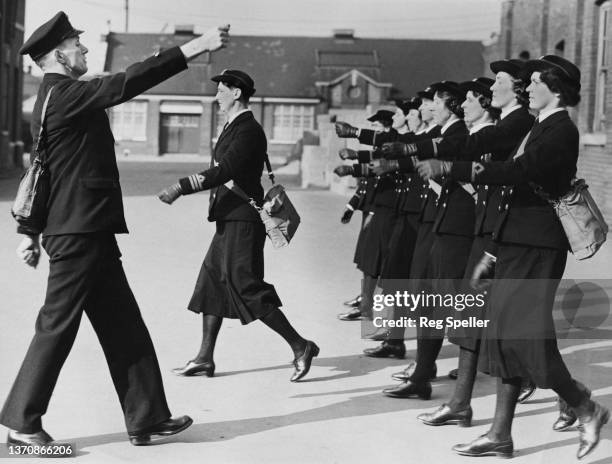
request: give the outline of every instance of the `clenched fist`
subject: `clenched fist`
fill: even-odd
[[[382,145],[380,151],[383,157],[388,159],[405,157],[409,155],[407,144],[400,142],[387,142]]]
[[[209,29],[202,35],[182,45],[180,48],[187,60],[191,60],[205,52],[212,52],[220,49],[226,46],[229,40],[229,33],[230,25],[228,24],[215,28]]]
[[[338,136],[342,138],[346,138],[357,137],[357,128],[345,122],[335,122],[335,129]]]
[[[346,224],[350,222],[351,219],[353,214],[353,210],[346,208],[341,218],[341,222],[342,224]]]
[[[39,236],[30,236],[28,235],[23,238],[22,242],[18,246],[16,252],[18,257],[27,265],[31,267],[36,268],[41,254],[39,240]]]
[[[334,173],[340,177],[344,177],[350,175],[352,175],[354,171],[352,166],[342,165],[337,167],[333,170]]]
[[[181,184],[177,183],[170,186],[158,193],[158,197],[163,203],[171,204],[178,198],[182,195],[182,190],[180,185]]]
[[[380,176],[387,173],[395,171],[399,168],[399,164],[397,160],[393,160],[379,159],[380,160],[375,160],[370,163],[371,170],[376,176]]]
[[[452,162],[446,161],[442,161],[433,159],[430,159],[417,162],[415,166],[420,176],[425,180],[436,179],[449,174],[452,166]]]
[[[359,157],[357,151],[347,148],[343,148],[339,150],[339,157],[343,160],[355,160]]]

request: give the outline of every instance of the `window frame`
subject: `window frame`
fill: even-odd
[[[271,143],[282,144],[292,144],[298,141],[303,135],[304,131],[315,129],[316,105],[312,104],[294,103],[274,103],[272,113]],[[285,118],[290,122],[281,126],[278,130],[277,121],[279,117]],[[298,129],[295,125],[295,119],[296,117],[301,119],[301,124]],[[305,118],[309,118],[310,124],[304,124]],[[286,130],[290,131],[290,137],[286,138]],[[299,107],[300,114],[295,113]],[[281,129],[281,133],[277,132]],[[287,108],[290,111],[286,112]]]
[[[125,102],[112,108],[111,117],[112,129],[113,135],[116,141],[125,142],[147,142],[148,107],[150,101],[142,99],[137,99]],[[127,128],[125,121],[125,114],[129,107],[132,120]],[[142,114],[142,123],[136,127],[134,117],[135,114]],[[138,112],[134,111],[139,106],[143,109]],[[117,119],[117,114],[121,114],[119,122]],[[122,128],[118,131],[116,127]]]

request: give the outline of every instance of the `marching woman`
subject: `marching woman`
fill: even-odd
[[[375,178],[364,176],[358,179],[357,188],[355,193],[348,202],[341,217],[341,224],[348,224],[356,210],[362,210],[362,222],[356,245],[353,261],[361,271],[361,261],[364,244],[364,236],[365,226],[369,224],[368,218],[371,209],[374,192]],[[405,127],[405,121],[403,117],[401,121],[396,121],[396,115],[386,110],[381,110],[367,119],[379,130],[361,130],[359,136],[360,142],[364,144],[374,143],[377,135],[379,139],[394,138],[397,132]],[[360,305],[363,299],[363,293],[367,278],[365,275],[362,279],[362,292],[356,297],[343,303],[343,304],[353,309],[339,315],[340,320],[359,320],[361,316]],[[347,127],[347,123],[339,123],[340,127]],[[347,136],[346,132],[339,132],[343,138]],[[345,148],[342,152],[353,151]],[[372,285],[368,280],[367,284]]]
[[[528,99],[525,89],[527,83],[522,78],[523,62],[518,60],[502,60],[491,63],[490,68],[496,75],[495,81],[484,78],[477,79],[471,83],[464,83],[465,87],[470,89],[464,102],[465,120],[473,122],[464,150],[474,162],[505,161],[522,140],[532,126],[534,118],[527,111]],[[449,330],[449,341],[460,346],[458,377],[451,400],[433,412],[419,415],[418,419],[428,425],[458,424],[469,427],[473,413],[470,405],[477,368],[480,343],[480,329],[472,328],[464,333],[455,333]],[[500,190],[494,185],[477,185],[477,191],[474,234],[475,235],[464,276],[467,283],[490,240],[498,214],[498,206],[500,202]],[[493,108],[500,112],[500,118],[495,125],[486,125],[478,124],[478,120],[485,118]],[[446,144],[438,144],[438,154],[444,155]],[[461,315],[474,316],[473,312],[462,311]]]
[[[483,335],[479,369],[498,378],[495,415],[490,431],[470,442],[452,447],[458,454],[470,456],[495,455],[511,457],[514,449],[511,433],[511,427],[522,378],[529,377],[541,388],[551,388],[561,397],[578,419],[580,436],[577,458],[582,458],[592,451],[599,442],[601,428],[609,419],[609,410],[589,398],[589,393],[573,380],[558,350],[552,315],[555,293],[565,268],[569,243],[557,215],[547,199],[558,199],[571,189],[571,182],[575,175],[579,148],[579,134],[565,107],[576,105],[580,99],[580,70],[572,63],[558,56],[548,55],[540,59],[527,62],[525,69],[531,73],[531,82],[528,87],[530,107],[539,112],[537,120],[529,134],[513,156],[506,162],[442,163],[436,167],[458,180],[497,185],[513,185],[502,189],[501,211],[493,235],[496,246],[490,248],[492,256],[485,255],[474,271],[474,281],[494,271],[494,278],[491,285],[488,312],[489,323]]]
[[[417,233],[413,247],[413,252],[408,274],[411,279],[422,279],[426,278],[429,259],[429,254],[433,237],[431,230],[433,222],[431,218],[434,204],[437,197],[427,181],[423,182],[411,167],[404,169],[400,166],[399,170],[406,178],[401,196],[400,210],[410,216],[414,215],[417,220],[416,228]],[[440,127],[434,119],[434,85],[416,93],[421,100],[419,108],[420,118],[424,127],[416,133],[413,141],[422,140],[428,140],[440,136]],[[404,339],[405,329],[396,327],[390,331],[386,340],[379,346],[368,351],[367,355],[381,357],[393,352],[393,345]],[[404,369],[391,375],[397,380],[406,381],[413,373],[416,363],[412,362]],[[431,376],[436,378],[435,365]],[[402,313],[394,315],[401,318]],[[417,340],[418,345],[423,340]]]
[[[308,374],[313,359],[320,352],[316,344],[300,336],[280,310],[281,302],[273,286],[264,281],[264,246],[266,237],[265,228],[257,211],[244,197],[251,197],[257,205],[263,204],[263,191],[261,179],[267,148],[266,135],[248,107],[249,98],[255,93],[254,82],[248,74],[238,70],[226,70],[211,79],[217,83],[216,100],[228,121],[215,146],[210,169],[181,179],[176,183],[160,192],[159,199],[171,205],[179,196],[211,189],[208,220],[216,222],[216,231],[202,265],[188,309],[202,314],[203,334],[200,349],[195,358],[172,372],[182,376],[205,375],[212,378],[215,370],[213,355],[217,337],[224,318],[235,318],[246,324],[258,319],[284,338],[294,353],[294,372],[290,379],[293,383]],[[226,184],[233,184],[230,189]]]
[[[358,265],[364,276],[362,284],[362,299],[359,306],[348,312],[339,315],[339,319],[346,321],[365,319],[372,319],[372,310],[373,296],[386,254],[387,246],[395,217],[393,208],[394,202],[394,188],[395,182],[392,174],[374,178],[372,197],[370,209],[364,220],[356,253],[359,259]],[[361,144],[377,147],[386,142],[396,140],[399,134],[393,127],[393,112],[386,110],[380,110],[367,120],[382,124],[383,130],[359,129],[344,122],[337,122],[335,127],[338,136],[342,138],[356,137]],[[369,177],[370,173],[365,165],[358,164],[354,166],[343,165],[338,167],[333,171],[340,176],[352,175],[356,177]],[[342,159],[354,158],[354,150],[342,149],[339,154]]]
[[[473,238],[474,202],[471,194],[454,181],[448,180],[441,185],[433,181],[430,191],[437,193],[436,200],[431,193],[427,196],[425,209],[419,231],[421,242],[417,241],[416,248],[422,248],[422,254],[414,255],[412,266],[419,266],[420,274],[411,270],[411,278],[415,286],[413,293],[421,293],[423,280],[433,279],[432,283],[437,287],[446,279],[460,278],[463,274],[471,242]],[[384,395],[396,398],[405,398],[417,396],[424,399],[429,399],[431,395],[430,379],[435,376],[435,363],[444,339],[444,330],[417,327],[417,355],[416,366],[411,376],[403,384],[383,390]],[[434,121],[441,127],[440,134],[449,138],[455,146],[454,155],[447,159],[454,159],[461,153],[460,148],[468,134],[463,118],[463,110],[461,106],[466,94],[457,83],[450,81],[442,81],[431,86],[434,91]],[[386,152],[393,152],[397,146],[406,146],[401,143],[389,143],[382,146]],[[420,308],[421,313],[435,319],[440,311]],[[417,143],[429,144],[429,140]],[[419,262],[414,261],[418,256]]]

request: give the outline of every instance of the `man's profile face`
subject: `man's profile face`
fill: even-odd
[[[61,46],[59,49],[65,61],[65,65],[69,66],[73,77],[79,77],[85,74],[88,71],[86,55],[88,53],[88,49],[80,43],[79,37],[72,37],[63,41]]]

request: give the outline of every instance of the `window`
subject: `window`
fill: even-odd
[[[611,1],[606,1],[600,5],[599,17],[597,67],[597,77],[595,99],[595,114],[593,128],[593,132],[605,132],[606,97],[606,85],[608,77],[609,52],[607,49],[607,44],[609,32],[609,25],[611,5]]]
[[[283,104],[275,106],[273,117],[273,130],[272,139],[276,141],[290,142],[294,142],[301,138],[305,130],[314,130],[314,125],[315,109],[313,105],[290,105]]]
[[[113,108],[112,111],[112,121],[113,133],[116,140],[123,140],[146,141],[147,108],[148,105],[146,101],[139,101],[137,100],[124,103]]]

